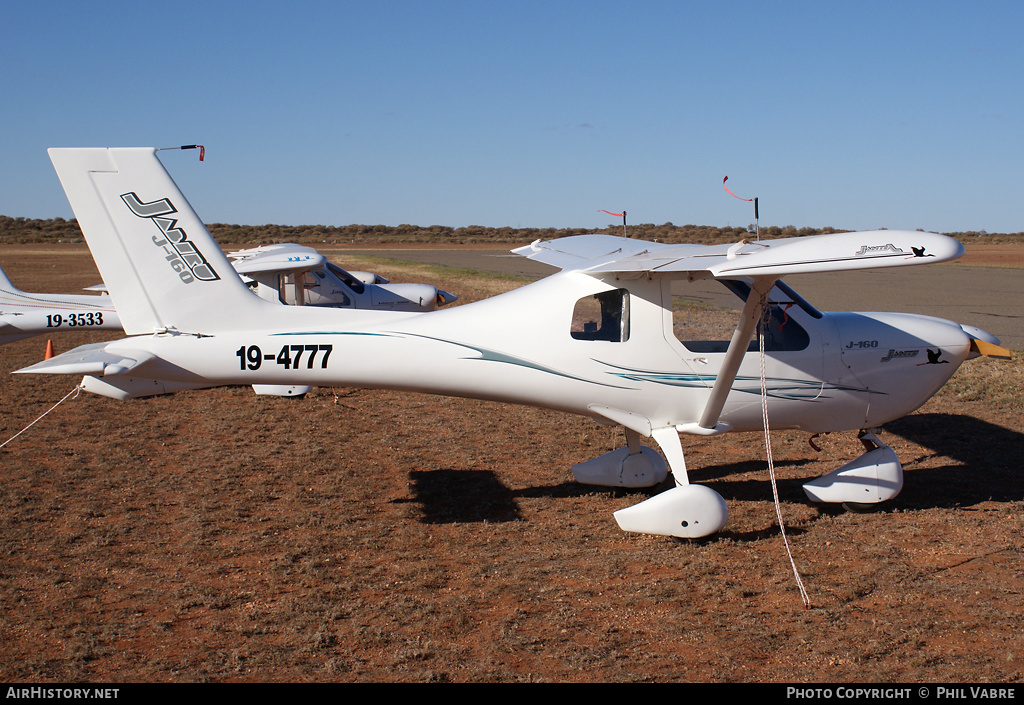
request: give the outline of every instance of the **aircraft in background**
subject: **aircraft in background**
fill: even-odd
[[[254,292],[262,298],[288,305],[405,311],[431,311],[457,300],[458,296],[428,284],[412,283],[392,283],[386,278],[372,272],[343,270],[313,248],[291,243],[260,246],[228,253],[234,268]],[[28,293],[17,288],[0,268],[0,345],[43,334],[82,329],[122,330],[120,320],[103,284],[89,287],[88,291],[101,292],[94,294],[50,294]]]
[[[457,300],[458,296],[428,284],[416,283],[392,283],[386,278],[371,272],[359,271],[349,272],[328,261],[326,257],[311,247],[288,243],[262,246],[233,252],[228,255],[235,270],[257,296],[268,301],[293,306],[421,312],[431,311]],[[312,391],[311,385],[290,384],[286,385],[252,384],[254,391],[259,395],[300,396]]]
[[[428,284],[414,283],[391,283],[385,277],[366,271],[349,272],[328,261],[325,256],[312,248],[296,244],[285,243],[240,250],[229,254],[234,268],[256,295],[268,301],[293,306],[311,306],[350,309],[375,309],[401,311],[431,311],[457,300],[458,296]],[[0,345],[43,334],[89,329],[122,330],[121,320],[106,291],[106,285],[96,285],[88,290],[104,293],[75,295],[26,293],[14,286],[0,269]],[[310,391],[310,385],[252,385],[257,394],[284,396],[300,396]]]
[[[762,431],[766,415],[772,428],[822,432],[860,429],[867,449],[861,457],[804,486],[813,501],[872,504],[893,498],[903,486],[902,468],[894,452],[877,438],[877,428],[918,408],[946,382],[962,362],[979,354],[1009,355],[989,333],[946,320],[913,314],[820,312],[779,279],[788,274],[909,266],[953,260],[965,251],[957,240],[925,232],[871,231],[721,245],[668,245],[605,235],[584,235],[531,244],[512,251],[562,270],[527,286],[482,301],[426,313],[373,310],[340,311],[310,306],[283,308],[251,294],[155,155],[148,149],[50,149],[49,154],[130,338],[80,347],[17,372],[84,375],[83,389],[120,399],[228,384],[359,386],[469,397],[552,408],[625,428],[627,445],[572,468],[579,482],[622,487],[655,486],[671,471],[676,486],[614,514],[621,529],[694,539],[720,530],[729,516],[725,500],[709,487],[689,483],[679,433],[713,436],[727,432]],[[743,304],[731,335],[697,340],[676,337],[673,326],[673,283],[684,287],[700,280],[718,281]],[[640,437],[652,437],[664,455],[640,444]]]
[[[95,329],[108,330],[122,330],[122,325],[108,296],[93,294],[41,294],[24,292],[14,286],[4,272],[0,269],[0,345],[10,343],[38,335],[67,331]]]
[[[279,302],[287,305],[404,311],[431,311],[457,300],[458,296],[428,284],[412,283],[392,283],[386,278],[371,272],[359,271],[349,272],[328,261],[324,255],[309,247],[289,243],[259,246],[255,248],[236,251],[228,254],[234,268],[257,295],[266,300]]]

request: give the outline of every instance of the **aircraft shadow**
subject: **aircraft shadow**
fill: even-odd
[[[968,506],[987,501],[1011,502],[1024,500],[1024,486],[1021,482],[1018,466],[1014,463],[1024,445],[1024,434],[970,416],[951,414],[915,414],[886,425],[885,431],[904,438],[955,462],[941,467],[916,469],[912,458],[900,458],[904,465],[905,479],[903,492],[893,501],[898,507],[909,508]]]
[[[420,504],[422,513],[421,523],[429,524],[490,522],[494,523],[516,521],[521,519],[514,492],[500,482],[495,473],[488,471],[456,470],[411,471],[412,490],[414,497],[411,501]]]
[[[1024,434],[969,416],[950,414],[915,414],[885,425],[882,441],[886,433],[901,437],[922,447],[926,453],[916,458],[901,454],[900,460],[904,465],[904,489],[895,499],[882,505],[882,509],[915,509],[972,505],[986,501],[1024,501],[1024,488],[1017,469],[1011,462],[1024,446]],[[709,485],[729,501],[757,501],[771,496],[766,463],[761,459],[694,470],[690,480]],[[809,502],[801,486],[818,474],[778,481],[780,500]],[[952,461],[937,467],[918,468],[918,462],[931,457],[943,458]],[[763,471],[763,479],[731,481],[730,476]],[[811,461],[778,461],[776,466],[790,468]],[[829,505],[813,505],[824,508]]]
[[[707,467],[694,470],[690,475],[690,481],[694,483],[705,484],[720,493],[726,500],[749,501],[757,501],[772,498],[767,460],[751,460],[741,462]],[[777,479],[780,497],[784,502],[805,497],[801,484],[811,478]],[[793,468],[813,462],[805,459],[798,460],[775,461],[776,468]],[[762,479],[748,480],[729,480],[730,477],[750,473],[760,473]]]
[[[919,458],[901,457],[905,473],[904,489],[898,497],[880,506],[878,510],[943,508],[972,505],[987,501],[1011,502],[1024,500],[1024,486],[1012,461],[1024,446],[1024,434],[973,417],[951,414],[916,414],[886,425],[885,431],[917,444],[931,452]],[[638,502],[674,486],[671,477],[656,487],[633,490],[590,486],[569,482],[511,490],[491,471],[434,470],[410,472],[414,497],[409,501],[422,505],[422,523],[506,522],[523,520],[516,500],[523,497],[567,498],[602,492],[614,497],[635,494]],[[690,480],[707,485],[719,492],[728,502],[770,500],[772,496],[765,460],[751,460],[695,470]],[[779,479],[777,484],[781,501],[811,504],[825,514],[845,511],[841,506],[810,503],[801,486],[816,475],[797,478]],[[915,468],[916,462],[933,455],[952,460],[938,467]],[[729,480],[731,476],[762,471],[763,479]],[[813,462],[806,460],[778,463],[788,468]],[[777,533],[776,527],[766,533]]]
[[[429,524],[486,522],[493,523],[523,520],[516,500],[530,497],[567,498],[589,495],[597,492],[611,495],[654,493],[651,489],[633,490],[592,486],[571,482],[537,486],[513,490],[504,485],[492,471],[445,470],[410,471],[413,498],[405,501],[421,505],[422,515],[421,522]],[[660,491],[671,486],[670,482],[656,489]],[[636,501],[642,501],[643,495]]]

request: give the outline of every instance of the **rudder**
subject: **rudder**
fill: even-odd
[[[155,148],[116,148],[56,149],[47,150],[127,334],[148,334],[162,329],[201,334],[205,329],[230,330],[250,314],[257,315],[264,302],[251,294],[157,157]]]

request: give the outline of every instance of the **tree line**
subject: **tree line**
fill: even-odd
[[[254,245],[288,242],[295,242],[314,246],[318,244],[406,244],[429,243],[456,245],[467,244],[512,245],[594,232],[622,236],[622,225],[611,225],[602,229],[570,228],[525,228],[470,226],[455,228],[440,225],[422,226],[404,224],[396,226],[355,224],[342,226],[308,225],[299,226],[269,225],[244,225],[216,223],[206,225],[216,241],[223,245]],[[676,225],[670,222],[661,225],[649,224],[626,225],[627,237],[667,243],[719,244],[757,237],[752,224],[745,228],[698,225]],[[0,216],[0,244],[59,243],[85,242],[77,221],[62,218],[33,219]],[[965,242],[1003,243],[1014,244],[1024,243],[1024,233],[988,233],[983,230],[944,233]],[[829,227],[821,228],[768,226],[761,228],[760,237],[766,239],[797,237],[841,232],[845,230]]]

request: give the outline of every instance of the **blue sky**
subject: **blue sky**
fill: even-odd
[[[52,146],[206,146],[206,161],[199,163],[195,152],[163,152],[160,157],[204,221],[252,224],[415,224],[599,228],[616,221],[598,210],[628,210],[628,222],[737,225],[753,223],[753,208],[724,193],[722,177],[739,196],[760,198],[761,225],[1024,232],[1024,45],[1024,4],[1017,2],[683,2],[364,0],[357,2],[62,2],[2,0],[0,10],[0,214],[33,218],[73,217],[44,150]]]

